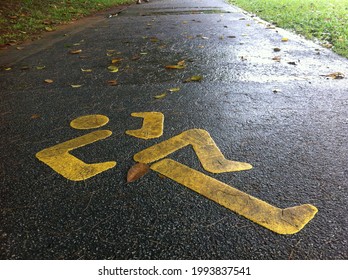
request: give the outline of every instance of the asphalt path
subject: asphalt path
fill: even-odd
[[[347,234],[348,82],[341,74],[325,76],[337,72],[348,74],[348,61],[329,50],[283,30],[271,27],[265,22],[219,0],[155,0],[148,3],[110,12],[50,35],[48,39],[25,45],[23,50],[6,50],[1,53],[0,114],[1,118],[0,243],[0,259],[275,259],[348,259]],[[253,169],[216,174],[206,171],[190,146],[178,150],[167,157],[279,208],[310,204],[318,208],[318,213],[296,234],[278,234],[208,199],[177,182],[152,171],[132,183],[126,181],[127,172],[135,162],[133,156],[139,152],[190,129],[201,129],[207,131],[225,158],[251,164]],[[116,166],[83,181],[74,181],[60,174],[36,157],[37,152],[97,130],[111,130],[113,135],[69,152],[75,157],[87,163],[117,162]],[[142,125],[142,119],[130,115],[135,112],[161,112],[164,116],[163,136],[147,140],[127,135],[125,131],[139,129]],[[73,129],[69,123],[75,118],[93,114],[106,115],[110,120],[104,127],[91,130]],[[189,78],[199,76],[199,81],[183,82]],[[177,65],[179,69],[166,69],[167,65]],[[117,57],[123,61],[111,63]],[[118,68],[110,71],[110,64]]]

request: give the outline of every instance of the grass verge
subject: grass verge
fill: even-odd
[[[104,10],[110,7],[134,2],[134,0],[8,0],[10,1],[0,0],[0,45],[4,46],[8,44],[12,45],[17,44],[29,39],[31,40],[39,38],[42,32],[49,32],[53,31],[56,25],[67,23],[80,18],[84,16],[89,15],[101,10]]]
[[[348,0],[228,0],[230,3],[240,7],[249,12],[254,13],[261,18],[274,24],[282,28],[297,32],[309,39],[317,39],[323,46],[331,48],[337,53],[348,58]]]

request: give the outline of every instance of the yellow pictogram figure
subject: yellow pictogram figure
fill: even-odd
[[[309,204],[306,204],[284,209],[273,206],[261,200],[247,194],[235,188],[171,159],[162,159],[170,154],[191,144],[204,169],[213,173],[231,172],[252,169],[251,165],[247,163],[227,160],[222,154],[209,134],[209,133],[201,129],[191,129],[158,144],[152,146],[134,155],[134,160],[143,163],[152,163],[159,160],[160,161],[151,165],[151,169],[175,181],[213,201],[276,233],[283,234],[293,234],[299,231],[314,217],[317,212],[317,208]]]
[[[318,210],[313,205],[307,204],[297,206],[283,209],[275,207],[261,200],[247,194],[235,188],[175,161],[170,159],[164,159],[151,165],[150,168],[155,171],[181,184],[223,206],[266,228],[279,234],[293,234],[298,232],[314,217]]]
[[[72,155],[68,152],[106,138],[110,137],[113,133],[109,130],[99,130],[76,138],[45,149],[37,153],[35,157],[49,166],[55,171],[67,179],[74,181],[78,181],[85,180],[107,170],[116,166],[116,162],[112,161],[99,163],[94,163],[90,164],[86,163]],[[86,129],[99,127],[105,125],[108,121],[107,117],[100,115],[91,115],[89,116],[83,116],[72,121],[72,126],[79,129]],[[85,123],[82,121],[84,118]]]
[[[172,153],[191,144],[204,169],[213,173],[218,173],[238,171],[247,170],[253,167],[248,163],[227,160],[223,155],[207,131],[200,129],[191,129],[160,143],[150,147],[134,155],[134,160],[138,162],[147,163],[151,163],[163,158]]]
[[[136,130],[128,130],[127,129],[126,134],[139,138],[144,139],[150,139],[162,137],[163,131],[164,116],[162,113],[158,112],[136,112],[131,114],[131,116],[136,117],[140,117],[144,119],[143,124],[141,128]]]

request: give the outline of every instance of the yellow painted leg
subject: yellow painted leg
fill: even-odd
[[[147,163],[151,163],[163,158],[172,153],[188,145],[192,145],[194,150],[198,157],[204,169],[210,172],[215,173],[231,172],[236,171],[249,170],[253,166],[247,163],[228,160],[225,158],[207,131],[200,129],[191,129],[158,144],[152,146],[134,155],[134,160],[138,162]]]
[[[132,113],[131,116],[144,118],[142,128],[135,130],[128,130],[127,129],[126,134],[139,138],[146,139],[150,139],[157,138],[162,136],[163,132],[164,115],[162,113],[158,112],[139,112],[137,113]]]
[[[69,151],[76,149],[111,136],[112,132],[109,130],[100,130],[76,138],[43,150],[37,153],[35,157],[49,166],[55,171],[67,179],[74,181],[79,181],[87,179],[116,166],[116,161],[103,162],[101,163],[87,164],[69,153]]]
[[[179,183],[204,196],[262,226],[270,230],[280,234],[293,234],[298,232],[314,217],[318,210],[313,205],[307,204],[283,209],[275,207],[261,200],[247,194],[217,180],[177,162],[170,159],[164,159],[150,166],[151,169]]]

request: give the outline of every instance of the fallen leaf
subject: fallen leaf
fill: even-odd
[[[70,54],[78,54],[82,52],[82,50],[80,49],[76,50],[72,50],[71,49]]]
[[[6,71],[9,71],[13,69],[11,67],[7,67],[3,69]]]
[[[45,29],[47,32],[51,32],[55,30],[54,29],[50,27],[46,26],[48,27],[45,27]]]
[[[44,82],[47,83],[52,83],[55,82],[51,79],[45,79]]]
[[[130,168],[127,174],[127,183],[133,182],[142,177],[150,171],[150,167],[146,164],[142,163],[138,162],[140,163],[137,163]]]
[[[277,62],[280,62],[281,61],[281,57],[280,56],[276,56],[271,59]]]
[[[15,48],[18,50],[23,50],[24,48],[25,47],[21,47],[19,46]]]
[[[108,69],[109,71],[114,73],[119,71],[119,68],[114,65],[110,65],[109,67],[108,65]]]
[[[185,60],[182,60],[176,63],[178,64],[175,65],[168,65],[164,67],[167,69],[184,69],[186,67],[185,64]]]
[[[111,63],[114,64],[121,62],[123,59],[124,58],[115,58],[113,59],[112,59]]]
[[[183,65],[168,65],[164,67],[167,69],[183,69],[186,67]]]
[[[281,50],[281,49],[277,47],[276,46],[273,50],[276,52],[282,51]]]
[[[168,94],[164,93],[159,95],[154,96],[155,99],[162,99],[163,98]]]
[[[178,62],[177,65],[181,65],[184,66],[185,64],[185,60],[182,60]]]
[[[38,70],[42,70],[46,68],[46,66],[36,66],[37,71]]]
[[[342,73],[340,72],[335,72],[330,74],[324,75],[320,75],[323,76],[334,79],[342,79],[346,76]]]
[[[193,75],[195,76],[192,76],[188,78],[185,80],[184,79],[184,83],[191,82],[200,82],[202,80],[202,76],[198,75]]]
[[[276,27],[274,25],[268,24],[266,27],[266,29],[275,29]]]
[[[155,43],[159,41],[160,40],[156,37],[150,37],[150,41]]]
[[[109,79],[108,84],[112,86],[116,86],[118,84],[117,80],[110,80]]]
[[[81,71],[84,72],[92,72],[92,69],[87,69],[81,68]]]
[[[37,119],[41,117],[41,115],[37,114],[33,114],[31,117],[31,119]]]
[[[289,39],[285,37],[284,37],[280,40],[283,42],[287,42]]]
[[[79,88],[83,85],[77,84],[72,84],[71,87],[74,88]]]
[[[175,92],[180,91],[180,88],[178,87],[174,88],[171,88],[167,90],[170,92]]]

